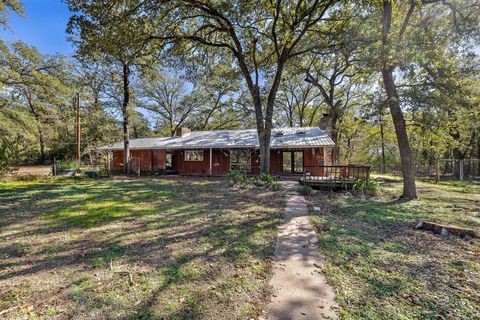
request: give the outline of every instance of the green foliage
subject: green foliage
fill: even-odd
[[[230,170],[228,173],[228,177],[231,179],[234,184],[241,184],[247,181],[247,177],[245,173],[245,172],[237,170]]]
[[[259,177],[258,176],[258,181],[266,187],[269,188],[277,188],[278,182],[278,177],[271,175],[272,174],[261,173]]]
[[[240,186],[246,186],[250,187],[255,186],[261,188],[265,188],[276,191],[280,190],[281,186],[278,182],[278,177],[268,174],[261,174],[258,176],[247,176],[245,172],[238,170],[230,170],[228,174],[229,179],[231,180],[233,184]]]
[[[354,186],[353,187],[353,191],[355,192],[364,194],[369,195],[375,195],[379,194],[380,190],[380,186],[375,181],[371,180],[357,179]]]
[[[311,196],[315,193],[313,189],[309,185],[303,184],[302,184],[299,189],[300,194],[304,195],[305,196]]]
[[[0,4],[0,28],[2,28],[8,26],[9,22],[9,17],[11,13],[15,13],[21,16],[25,15],[24,14],[24,7],[21,1],[17,0],[9,0],[5,1],[1,1]]]

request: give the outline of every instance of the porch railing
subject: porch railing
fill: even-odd
[[[365,180],[369,179],[370,175],[370,166],[354,165],[329,165],[324,166],[305,166],[303,176],[304,181],[314,180],[323,181],[338,181],[355,180],[360,179]]]

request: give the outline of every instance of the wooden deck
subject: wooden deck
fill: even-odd
[[[350,165],[336,165],[334,166],[305,166],[303,175],[301,179],[301,183],[314,187],[333,189],[352,189],[358,179],[367,180],[370,176],[370,166]]]

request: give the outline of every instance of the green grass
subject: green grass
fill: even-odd
[[[392,177],[383,177],[383,195],[372,198],[359,197],[348,194],[318,193],[308,197],[310,205],[322,207],[322,214],[312,215],[312,220],[319,231],[319,251],[325,258],[325,271],[328,280],[335,289],[340,307],[340,318],[345,319],[480,319],[480,243],[478,239],[461,239],[454,236],[442,237],[426,231],[415,230],[413,226],[417,221],[424,220],[456,224],[480,229],[480,187],[479,183],[442,182],[437,184],[427,181],[418,181],[419,200],[404,202],[397,200],[401,192],[401,181]]]
[[[283,212],[284,198],[281,193],[252,189],[234,190],[222,179],[175,179],[110,180],[62,179],[0,183],[0,312],[7,310],[1,317],[8,319],[28,318],[35,319],[69,318],[82,314],[84,318],[115,319],[248,319],[258,316],[268,298],[268,279],[270,275],[276,229]]]

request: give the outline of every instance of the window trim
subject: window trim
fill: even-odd
[[[192,150],[185,150],[184,155],[184,161],[187,162],[203,162],[204,160],[204,150],[202,149],[194,149]],[[192,153],[194,152],[199,152],[201,156],[200,159],[188,159],[187,156],[188,153]]]

